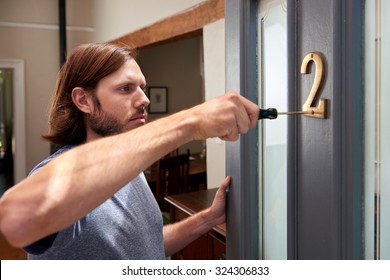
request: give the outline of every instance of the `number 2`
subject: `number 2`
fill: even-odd
[[[327,99],[320,99],[318,103],[317,107],[312,107],[317,94],[320,87],[323,76],[323,62],[321,57],[319,54],[312,52],[313,53],[308,53],[305,57],[302,62],[301,69],[301,74],[307,74],[307,67],[310,61],[313,61],[315,65],[315,75],[314,79],[313,84],[308,97],[306,101],[303,105],[302,110],[310,112],[310,113],[304,115],[306,116],[325,119],[327,116]]]

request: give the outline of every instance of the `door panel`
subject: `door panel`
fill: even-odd
[[[289,258],[304,259],[330,259],[361,258],[361,244],[362,154],[362,85],[356,82],[362,79],[361,68],[361,14],[362,10],[360,1],[306,0],[302,1],[290,1],[294,6],[295,12],[290,19],[291,26],[289,32],[294,34],[295,42],[290,41],[288,46],[295,50],[288,59],[297,60],[290,65],[299,65],[308,52],[318,52],[324,61],[324,79],[320,91],[321,97],[328,100],[328,115],[326,119],[318,119],[307,117],[299,117],[292,125],[289,138],[289,149],[296,149],[294,158],[289,158],[289,168],[295,172],[289,181],[289,217],[293,218],[289,226]],[[312,64],[312,73],[302,76],[290,67],[290,93],[295,92],[296,99],[291,105],[302,106],[312,86],[314,76]]]
[[[320,89],[321,98],[331,100],[327,119],[318,119],[301,116],[297,116],[297,160],[298,166],[297,199],[297,215],[299,221],[297,225],[297,235],[298,259],[304,259],[327,258],[332,259],[337,258],[337,244],[332,239],[337,237],[337,226],[332,223],[338,221],[339,203],[337,194],[339,185],[334,181],[338,179],[333,172],[333,160],[337,157],[333,148],[333,132],[336,128],[334,106],[338,105],[334,98],[335,90],[334,85],[333,52],[332,37],[333,33],[332,8],[330,1],[315,0],[313,1],[301,1],[298,10],[299,14],[297,36],[299,44],[297,57],[298,62],[302,62],[307,53],[313,52],[320,53],[324,61],[325,78],[322,82],[322,89]],[[298,86],[297,94],[300,108],[307,99],[314,80],[315,69],[312,63],[308,74],[297,76]]]

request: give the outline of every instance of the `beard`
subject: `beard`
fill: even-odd
[[[93,113],[87,116],[87,122],[92,130],[97,134],[103,137],[110,136],[122,133],[127,131],[131,129],[126,127],[128,122],[132,117],[128,117],[123,123],[119,120],[113,115],[104,111],[101,106],[100,102],[94,93],[92,96],[93,98],[94,105],[96,109]],[[137,109],[135,115],[144,114],[146,113],[144,105],[143,107]]]
[[[132,128],[127,127],[128,122],[131,120],[131,116],[127,118],[124,122],[119,121],[115,116],[100,109],[95,112],[87,116],[87,121],[91,129],[97,134],[103,137],[110,136],[122,133],[131,130]],[[143,107],[138,109],[134,115],[147,114]]]
[[[104,137],[107,136],[115,135],[121,133],[125,131],[125,125],[123,124],[111,114],[99,110],[99,111],[88,116],[88,121],[89,125],[94,132],[99,135]]]

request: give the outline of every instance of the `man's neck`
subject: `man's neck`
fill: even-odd
[[[101,139],[103,136],[100,135],[95,132],[89,127],[87,127],[86,132],[86,141],[85,143],[91,142],[95,140]]]

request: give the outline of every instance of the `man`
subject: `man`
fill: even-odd
[[[215,226],[225,221],[225,203],[226,189],[230,182],[229,176],[223,181],[211,207],[183,221],[163,227],[159,209],[143,175],[142,171],[167,153],[190,141],[218,137],[224,140],[236,140],[240,133],[245,133],[256,125],[259,109],[256,105],[235,93],[231,92],[192,108],[146,124],[146,108],[150,103],[144,92],[146,81],[135,59],[134,51],[126,47],[104,43],[83,45],[75,49],[59,72],[49,117],[49,133],[43,137],[53,143],[65,145],[61,150],[38,165],[30,176],[9,190],[0,200],[0,229],[12,245],[25,248],[31,259],[162,259],[176,252]]]

